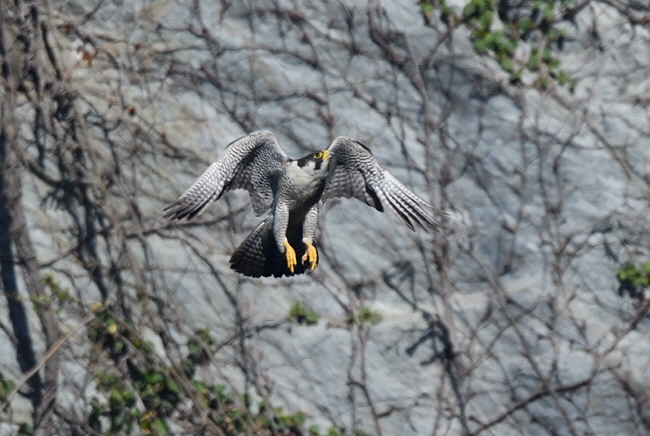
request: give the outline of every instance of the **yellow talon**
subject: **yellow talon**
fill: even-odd
[[[309,268],[311,272],[314,270],[317,264],[318,255],[316,249],[311,242],[304,242],[307,247],[307,251],[305,253],[302,258],[302,262],[309,262],[310,264]]]
[[[287,265],[291,273],[294,273],[295,267],[297,265],[297,261],[295,251],[288,242],[286,239],[283,243],[285,250],[285,254],[287,262]]]

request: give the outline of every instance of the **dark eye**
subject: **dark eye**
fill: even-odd
[[[324,152],[320,151],[316,153],[312,156],[316,159],[322,159],[323,157],[323,153]]]

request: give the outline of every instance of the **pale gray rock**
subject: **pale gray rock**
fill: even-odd
[[[75,87],[108,116],[123,118],[102,101],[118,92],[138,108],[138,118],[128,126],[154,126],[192,158],[184,162],[164,160],[154,163],[167,179],[134,168],[143,189],[160,194],[156,199],[142,193],[140,206],[149,228],[164,226],[160,210],[184,190],[231,141],[252,130],[271,129],[291,157],[326,147],[338,134],[353,137],[368,145],[381,163],[423,198],[450,213],[441,232],[411,232],[391,213],[382,214],[350,199],[325,206],[318,238],[321,263],[311,276],[248,281],[228,269],[228,256],[257,223],[244,192],[228,193],[204,214],[212,224],[194,228],[196,253],[172,240],[151,236],[149,240],[162,275],[150,293],[170,299],[187,329],[209,327],[219,341],[235,335],[238,321],[251,332],[244,341],[251,363],[245,376],[237,347],[225,347],[217,354],[221,367],[204,369],[203,377],[269,398],[289,411],[306,411],[309,423],[388,435],[465,434],[484,429],[482,434],[646,434],[650,432],[648,315],[626,332],[642,302],[617,294],[616,269],[624,262],[646,260],[649,252],[647,208],[650,173],[649,86],[650,38],[648,26],[633,26],[612,6],[598,1],[578,14],[561,57],[563,68],[578,82],[574,93],[558,89],[513,88],[496,63],[474,53],[462,28],[449,39],[442,23],[425,26],[417,2],[334,2],[312,1],[199,2],[201,21],[191,12],[189,1],[154,4],[126,0],[119,6],[104,5],[86,29],[89,33],[117,35],[98,44],[126,67],[131,61],[146,71],[141,78],[120,72],[100,57],[90,65],[73,57],[75,41],[59,41]],[[296,300],[321,315],[317,326],[301,326],[283,321]],[[357,314],[365,306],[383,316],[379,325],[349,323],[350,311]],[[39,252],[41,262],[58,255],[57,237],[44,232]],[[90,6],[72,0],[53,17],[61,20]],[[3,353],[0,365],[18,374],[13,355]],[[45,227],[37,209],[29,217],[35,227]],[[146,45],[157,53],[133,52],[134,43]],[[97,290],[90,284],[84,302],[98,299]],[[508,418],[481,428],[514,407]],[[204,29],[212,46],[194,36]],[[589,32],[596,26],[602,39],[596,43]],[[27,195],[38,204],[38,184]],[[78,269],[79,283],[91,283]],[[143,262],[144,254],[136,249],[135,258]],[[69,363],[70,373],[82,371]]]

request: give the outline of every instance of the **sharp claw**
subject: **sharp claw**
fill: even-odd
[[[292,274],[294,273],[295,267],[297,265],[297,261],[295,251],[288,242],[288,241],[285,240],[283,244],[285,249],[285,254],[287,262],[287,265],[289,269]]]
[[[302,257],[302,263],[308,262],[310,263],[309,267],[310,271],[314,270],[317,264],[318,255],[316,249],[311,242],[304,242],[307,247],[307,251],[305,253]]]

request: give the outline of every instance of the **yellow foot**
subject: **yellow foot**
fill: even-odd
[[[291,273],[294,273],[295,267],[297,265],[297,261],[295,251],[288,242],[286,239],[283,243],[285,250],[285,254],[287,262],[287,265]]]
[[[307,247],[307,251],[305,253],[302,258],[302,263],[308,262],[310,263],[309,268],[310,272],[314,270],[317,264],[318,255],[316,249],[311,242],[304,242]]]

